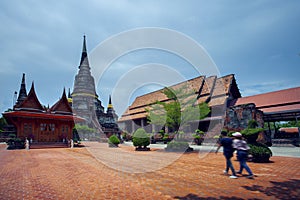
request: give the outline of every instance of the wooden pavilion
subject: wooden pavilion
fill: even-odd
[[[23,139],[27,138],[34,142],[38,143],[41,142],[45,143],[54,142],[62,142],[72,138],[74,136],[72,131],[76,121],[84,120],[72,114],[72,109],[70,106],[64,89],[62,96],[51,108],[47,108],[44,106],[42,106],[37,97],[34,87],[33,82],[28,95],[26,94],[25,83],[25,77],[23,73],[23,78],[18,100],[12,111],[8,111],[2,114],[8,123],[15,126],[16,132],[16,137]]]

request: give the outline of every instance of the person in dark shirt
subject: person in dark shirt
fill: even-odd
[[[221,146],[223,147],[223,154],[226,160],[226,169],[224,170],[224,174],[227,175],[228,175],[229,168],[230,170],[231,168],[232,174],[230,177],[235,179],[237,178],[235,170],[232,164],[231,159],[233,156],[233,151],[234,153],[233,145],[232,147],[233,142],[232,138],[228,137],[227,138],[227,133],[226,131],[222,131],[221,134],[221,138],[218,143],[219,143],[219,145],[215,153],[217,153]]]

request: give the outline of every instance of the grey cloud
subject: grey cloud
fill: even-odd
[[[139,27],[156,27],[169,28],[186,34],[197,41],[207,50],[223,75],[235,72],[240,87],[245,93],[251,89],[251,93],[255,93],[252,86],[246,83],[257,82],[269,82],[281,80],[282,84],[279,88],[300,86],[300,82],[298,76],[300,68],[299,45],[300,41],[299,12],[300,2],[291,0],[283,1],[271,0],[240,1],[236,0],[224,1],[124,1],[100,1],[96,0],[86,1],[32,1],[2,0],[0,4],[1,40],[0,69],[1,113],[11,106],[13,92],[19,89],[21,75],[24,71],[27,75],[27,88],[34,79],[39,98],[43,104],[53,104],[61,95],[63,87],[72,87],[79,62],[82,45],[82,35],[86,33],[88,47],[90,51],[107,38],[120,32]],[[139,56],[139,61],[135,62],[129,59],[120,60],[119,64],[115,64],[111,75],[112,79],[117,79],[115,72],[136,64],[143,64],[143,56]],[[107,95],[114,84],[108,77],[104,84],[99,85],[97,93],[102,94],[102,89],[107,90],[101,99],[106,107]],[[163,58],[159,62],[170,65],[181,65],[180,61],[172,58],[169,62],[164,62]],[[258,92],[268,91],[276,88],[262,86]]]

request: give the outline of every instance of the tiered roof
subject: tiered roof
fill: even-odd
[[[233,95],[235,99],[241,96],[240,95],[238,88],[231,88],[233,87],[237,87],[234,76],[233,74],[219,78],[212,76],[207,78],[204,76],[200,76],[189,80],[184,82],[179,83],[169,87],[175,90],[183,87],[187,89],[186,93],[190,93],[189,98],[194,98],[197,103],[207,102],[210,107],[212,107],[220,105],[225,104],[228,97]],[[119,122],[143,118],[146,118],[147,114],[146,109],[150,109],[151,104],[154,104],[156,101],[165,102],[171,101],[163,92],[163,89],[161,89],[138,97],[137,97],[133,103],[128,108],[119,120]]]
[[[14,110],[24,110],[37,112],[41,112],[45,111],[45,109],[41,104],[39,101],[35,92],[34,85],[34,83],[32,83],[32,85],[27,97],[19,104],[17,104],[14,106]]]
[[[73,93],[71,95],[72,97],[77,96],[91,96],[97,98],[98,98],[98,95],[96,93],[94,79],[91,73],[88,58],[86,44],[86,37],[84,36],[83,44],[82,53],[80,61],[79,70],[78,74],[75,77]]]
[[[59,101],[52,106],[49,110],[51,113],[64,114],[70,114],[71,116],[72,112],[72,109],[67,98],[65,91],[65,90],[64,88],[63,94]]]
[[[84,120],[76,116],[74,116],[72,112],[72,108],[70,106],[64,89],[62,96],[51,108],[47,108],[44,106],[42,106],[37,97],[34,86],[33,82],[30,90],[27,96],[22,102],[18,104],[18,103],[14,106],[13,111],[7,112],[4,113],[4,116],[9,117],[28,117],[32,118],[51,119],[57,119],[73,121],[73,120],[80,121]]]

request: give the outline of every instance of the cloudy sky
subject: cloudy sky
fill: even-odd
[[[2,0],[0,4],[0,21],[1,25],[0,38],[1,42],[0,67],[0,109],[1,113],[12,107],[14,92],[19,90],[22,73],[26,73],[27,92],[33,80],[39,100],[44,105],[53,105],[60,97],[64,87],[73,89],[74,78],[77,73],[81,54],[83,34],[87,35],[87,49],[95,57],[100,58],[106,54],[95,54],[98,47],[110,38],[130,30],[148,27],[155,27],[175,31],[192,39],[203,47],[218,68],[220,75],[235,74],[242,96],[246,96],[283,89],[300,86],[300,1],[294,0],[253,0],[249,1],[231,0],[218,0],[207,1],[189,0],[185,1],[167,0],[132,1],[118,0],[111,1],[91,0],[84,1],[66,0],[62,1]],[[149,63],[157,63],[152,67],[157,75],[157,66],[167,66],[174,70],[187,79],[193,78],[199,75],[193,69],[191,64],[177,55],[157,49],[145,49],[125,54],[115,59],[100,77],[95,77],[97,90],[100,99],[106,108],[108,97],[118,85],[118,81],[127,74],[143,66],[150,67]],[[154,80],[154,85],[147,85],[144,89],[131,91],[129,103],[138,95],[156,88],[161,84]],[[93,62],[96,66],[92,66],[92,71],[96,69],[103,69],[97,63]],[[149,72],[148,77],[155,76]]]

